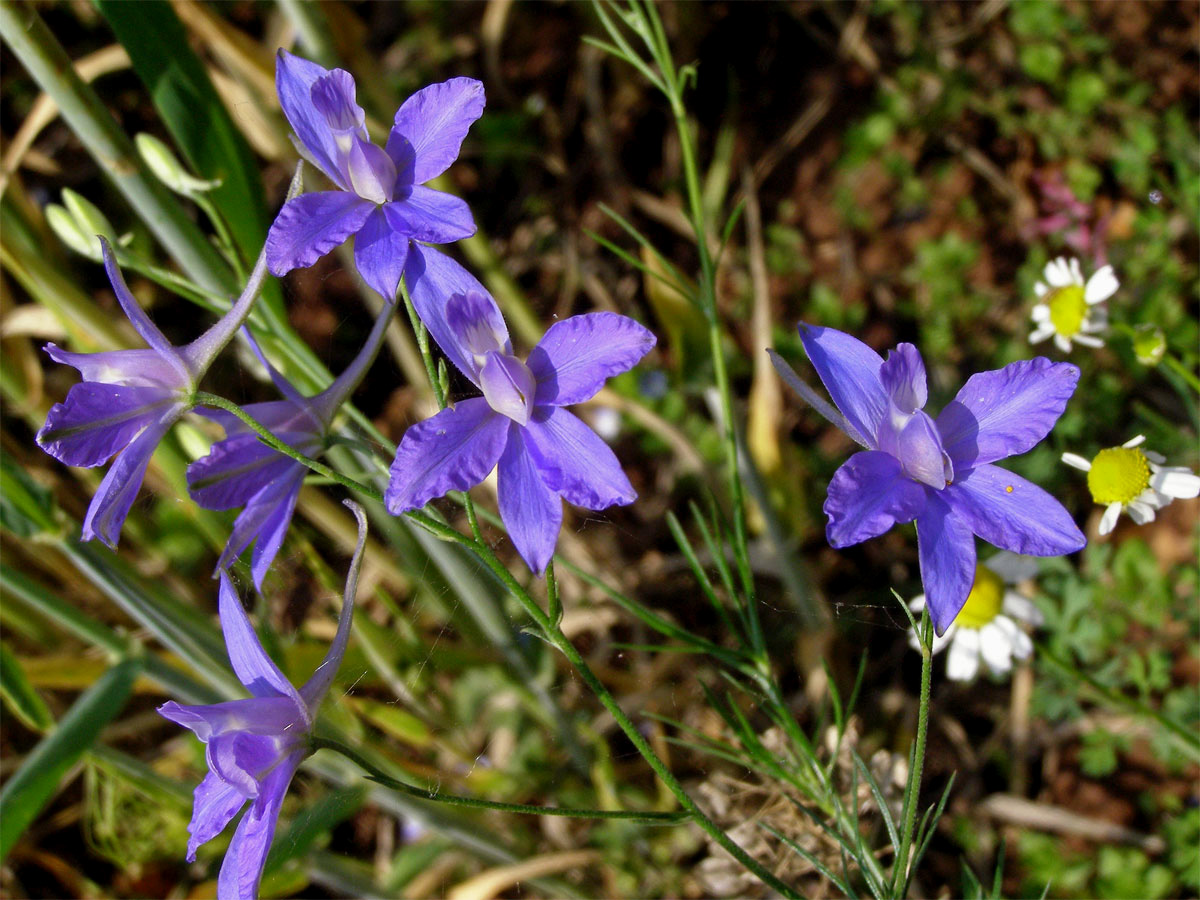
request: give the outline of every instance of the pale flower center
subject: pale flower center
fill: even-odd
[[[988,567],[981,564],[977,566],[974,583],[965,603],[956,619],[956,623],[962,628],[979,629],[995,619],[1001,610],[1005,591],[1002,579]]]
[[[1050,319],[1057,333],[1065,337],[1071,337],[1079,332],[1087,314],[1087,306],[1084,287],[1072,284],[1053,290],[1045,300],[1050,310]]]
[[[1093,460],[1087,478],[1089,489],[1096,503],[1106,505],[1116,502],[1126,504],[1137,498],[1149,485],[1151,473],[1146,456],[1139,448],[1114,447],[1100,451]]]

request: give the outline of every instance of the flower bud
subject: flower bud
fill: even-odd
[[[190,196],[198,192],[205,192],[220,186],[221,180],[204,180],[196,178],[188,172],[169,148],[160,140],[146,133],[139,133],[134,140],[140,155],[153,174],[171,190],[185,196]]]
[[[112,243],[118,243],[113,226],[96,206],[79,194],[69,189],[63,189],[62,194],[63,205],[49,204],[44,211],[49,226],[70,249],[95,262],[102,262],[102,254],[98,236],[103,236]]]
[[[1162,360],[1166,351],[1166,339],[1162,328],[1152,324],[1144,324],[1136,327],[1132,337],[1134,353],[1139,362],[1147,366],[1155,366]]]

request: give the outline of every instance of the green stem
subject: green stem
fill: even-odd
[[[645,760],[688,813],[693,821],[743,866],[770,887],[785,897],[798,899],[800,895],[751,856],[702,811],[655,752],[643,735],[592,670],[572,643],[487,546],[473,541],[480,558],[505,585],[543,632],[546,639],[564,655]]]
[[[1182,377],[1192,389],[1200,393],[1200,378],[1185,365],[1176,357],[1168,351],[1164,355],[1162,362]]]
[[[418,315],[412,302],[406,285],[402,284],[400,290],[427,374],[440,410],[445,410],[447,402],[431,352],[428,332]]]
[[[329,739],[314,736],[309,739],[312,750],[327,749],[343,755],[368,773],[369,779],[385,787],[420,799],[467,807],[523,814],[595,819],[624,819],[671,824],[686,821],[687,815],[681,812],[643,812],[573,808],[565,808],[495,802],[420,788],[390,777],[371,763],[351,747]]]
[[[927,737],[931,684],[933,624],[927,608],[923,611],[919,629],[922,658],[921,681],[917,733],[914,745],[911,769],[905,794],[904,821],[893,873],[893,896],[904,897],[909,881],[908,863],[918,807]]]

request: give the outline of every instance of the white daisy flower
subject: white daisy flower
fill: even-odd
[[[1034,577],[1038,571],[1034,559],[1002,551],[977,567],[973,586],[959,614],[941,637],[934,636],[932,650],[935,655],[949,647],[946,674],[950,680],[971,681],[977,675],[981,658],[993,674],[1003,675],[1011,670],[1013,660],[1026,659],[1033,651],[1032,641],[1019,622],[1037,626],[1043,623],[1043,615],[1030,600],[1006,586]],[[910,602],[910,610],[919,611],[925,606],[925,595],[919,595]],[[909,643],[916,650],[920,646],[916,631],[909,629]]]
[[[1106,265],[1094,272],[1085,284],[1078,259],[1060,257],[1046,264],[1043,274],[1044,281],[1037,282],[1034,289],[1040,301],[1032,309],[1032,318],[1037,327],[1029,336],[1030,343],[1037,343],[1051,337],[1063,352],[1070,352],[1073,341],[1092,347],[1102,347],[1104,342],[1097,335],[1107,329],[1107,311],[1101,304],[1114,294],[1119,284],[1111,265]]]
[[[1138,449],[1145,439],[1144,435],[1139,435],[1121,446],[1102,450],[1090,461],[1073,453],[1063,453],[1062,462],[1088,473],[1088,488],[1095,502],[1106,507],[1099,525],[1099,533],[1104,536],[1113,530],[1122,509],[1139,525],[1155,520],[1156,511],[1166,506],[1174,499],[1196,498],[1200,493],[1200,478],[1187,467],[1163,465],[1165,458],[1156,452]]]

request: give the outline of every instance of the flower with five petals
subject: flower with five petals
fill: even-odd
[[[1011,552],[1035,556],[1061,555],[1081,549],[1087,541],[1060,502],[1032,483],[992,463],[1029,450],[1046,436],[1065,408],[1080,375],[1076,366],[1035,358],[973,375],[935,420],[925,410],[927,387],[924,363],[915,346],[903,342],[890,352],[886,361],[867,345],[840,331],[801,323],[799,330],[805,350],[836,405],[834,411],[795,376],[782,360],[774,359],[785,379],[863,448],[838,469],[829,486],[824,510],[828,517],[827,538],[838,549],[884,534],[894,525],[916,520],[921,576],[937,634],[943,634],[963,607],[976,575],[975,536]]]
[[[657,342],[653,334],[630,318],[606,312],[576,316],[553,324],[524,363],[515,357],[502,316],[494,301],[470,274],[442,254],[426,255],[427,267],[412,288],[412,300],[423,322],[450,361],[482,391],[483,396],[464,400],[409,428],[402,439],[391,468],[385,503],[393,515],[415,509],[451,490],[466,490],[484,479],[498,465],[499,513],[517,550],[532,571],[541,575],[552,556],[562,518],[562,499],[592,511],[632,502],[637,495],[611,449],[587,425],[563,407],[591,399],[609,377],[632,368]]]
[[[354,234],[355,265],[367,284],[389,301],[394,301],[412,241],[447,243],[475,234],[475,224],[467,204],[459,198],[424,185],[452,164],[472,123],[482,114],[485,101],[482,83],[462,76],[422,88],[399,107],[384,149],[369,141],[363,109],[356,103],[354,78],[342,69],[330,70],[280,49],[277,59],[276,84],[281,106],[298,139],[297,151],[332,180],[339,190],[303,194],[286,202],[270,229],[265,247],[271,271],[278,276],[309,265]]]

